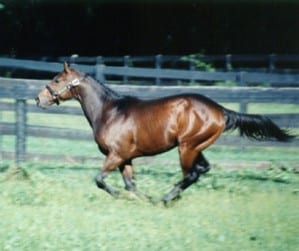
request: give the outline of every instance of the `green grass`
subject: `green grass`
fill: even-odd
[[[298,235],[299,220],[298,201],[298,175],[292,171],[267,169],[261,172],[249,169],[237,171],[227,171],[218,168],[214,169],[196,184],[184,192],[182,199],[166,209],[161,203],[155,206],[145,201],[132,200],[128,193],[123,191],[119,199],[114,199],[96,187],[92,179],[98,170],[75,166],[56,166],[27,164],[25,171],[27,178],[18,178],[9,171],[0,173],[0,250],[7,250],[123,250],[137,251],[142,250],[247,250],[296,250],[299,244]],[[181,177],[177,169],[168,167],[165,159],[155,164],[144,164],[139,166],[136,183],[141,190],[157,198],[170,189]],[[120,175],[114,172],[106,181],[121,190],[123,185]]]

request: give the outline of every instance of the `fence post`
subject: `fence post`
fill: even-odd
[[[96,64],[95,67],[95,77],[99,82],[103,83],[107,80],[105,78],[104,71],[105,65],[103,64]]]
[[[246,85],[244,76],[245,74],[245,72],[239,72],[237,75],[237,81],[241,87]],[[247,108],[248,104],[247,101],[242,100],[239,104],[239,111],[242,113],[247,113]],[[242,145],[241,144],[240,150],[242,151],[244,150],[244,146]],[[240,136],[242,136],[242,134],[240,131]]]
[[[244,86],[246,86],[245,78],[244,75],[245,77],[245,72],[242,72],[242,71],[237,74],[237,81],[241,87]],[[247,113],[247,107],[248,103],[247,102],[242,100],[239,104],[239,112],[242,113]],[[243,143],[241,143],[240,146],[240,150],[242,153],[245,149],[245,147]],[[243,134],[240,130],[240,135],[242,138]]]
[[[97,56],[96,59],[96,65],[99,65],[104,64],[104,61],[102,56]]]
[[[245,72],[239,72],[237,75],[237,81],[241,87],[244,86],[246,86],[245,79]],[[240,105],[240,112],[242,113],[246,113],[247,111],[247,105],[248,105],[247,101],[241,101],[239,105]]]
[[[270,54],[269,57],[269,72],[273,72],[275,69],[275,59],[276,55],[274,54]]]
[[[17,98],[15,102],[15,110],[16,118],[15,131],[16,139],[15,143],[16,151],[16,166],[19,167],[23,164],[25,160],[26,150],[26,124],[27,120],[26,111],[27,113],[26,99]]]
[[[226,66],[225,64],[226,68],[226,71],[231,71],[232,69],[231,56],[232,58],[231,54],[227,54],[226,56],[225,54],[225,62]]]
[[[159,54],[155,56],[155,68],[157,69],[161,69],[162,63],[162,56],[163,55]],[[160,85],[161,84],[161,80],[158,76],[155,80],[156,85]]]
[[[196,70],[196,66],[194,62],[191,60],[189,62],[189,70],[191,71],[195,71]],[[190,81],[189,83],[192,84],[194,80],[193,78],[190,78],[189,82]]]
[[[125,55],[124,58],[124,67],[129,67],[130,63],[130,56],[129,55]],[[123,82],[124,84],[128,84],[128,76],[125,76],[124,74],[123,78]]]

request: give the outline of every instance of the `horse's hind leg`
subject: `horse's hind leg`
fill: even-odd
[[[184,176],[183,180],[176,184],[174,188],[167,194],[163,197],[162,202],[166,203],[172,200],[179,198],[181,192],[183,191],[198,180],[199,176],[209,171],[210,167],[208,162],[204,157],[202,153],[186,152],[181,152],[180,156],[182,169]]]
[[[209,171],[210,169],[210,165],[209,163],[203,155],[201,151],[198,155],[198,156],[195,162],[195,167],[200,174],[201,175]]]

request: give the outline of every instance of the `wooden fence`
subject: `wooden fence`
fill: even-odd
[[[224,72],[211,72],[194,70],[170,69],[165,69],[158,66],[154,68],[149,68],[125,66],[107,66],[103,64],[89,65],[83,64],[77,65],[73,64],[76,68],[91,75],[95,76],[98,80],[103,81],[112,77],[120,77],[122,80],[122,84],[128,84],[132,78],[140,82],[140,79],[149,79],[149,84],[161,85],[169,82],[182,84],[180,81],[194,82],[192,81],[211,82],[211,83],[218,82],[223,82],[227,81],[237,83],[241,86],[263,84],[285,86],[299,86],[299,73],[283,73],[261,72],[232,71]],[[11,69],[21,69],[52,73],[61,71],[62,67],[61,63],[54,63],[39,61],[14,59],[8,58],[0,58],[0,67]]]
[[[67,56],[56,58],[53,60],[60,62],[66,61],[71,63],[80,64],[99,64],[125,66],[137,66],[161,68],[169,67],[174,68],[181,67],[193,70],[198,67],[197,62],[205,63],[201,65],[209,64],[218,71],[221,69],[223,71],[233,71],[241,68],[250,71],[265,71],[269,72],[282,71],[297,71],[299,64],[299,55],[279,54],[255,55],[225,54],[227,55],[207,55],[197,54],[184,56],[178,55],[162,55],[162,54],[147,56],[134,56],[126,55],[122,57],[101,56],[89,57],[80,56],[75,54],[76,55]],[[47,58],[43,58],[43,60],[47,60]]]

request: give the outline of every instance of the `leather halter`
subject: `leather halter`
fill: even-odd
[[[64,93],[66,91],[70,90],[75,87],[79,85],[80,84],[80,80],[77,78],[76,78],[70,82],[66,84],[66,86],[62,88],[63,89],[57,91],[53,89],[53,88],[48,85],[46,85],[46,89],[48,90],[51,95],[54,102],[55,103],[58,105],[60,104],[60,95]],[[82,77],[81,81],[83,79]]]

